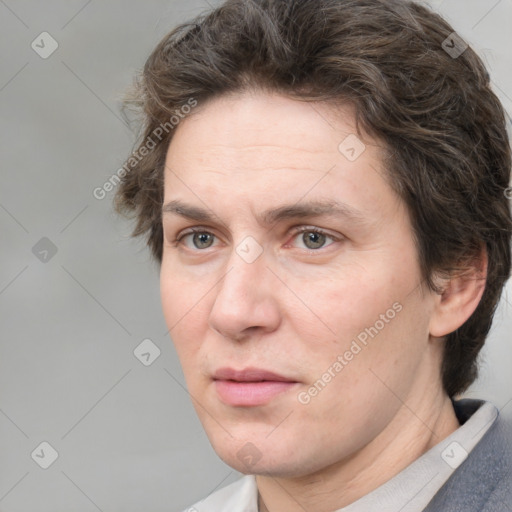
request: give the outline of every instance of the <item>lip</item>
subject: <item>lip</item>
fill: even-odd
[[[299,383],[292,379],[268,370],[252,367],[241,370],[237,370],[230,368],[221,368],[216,371],[213,376],[214,385],[220,400],[228,405],[237,406],[253,407],[267,404],[277,396],[289,390]]]
[[[227,367],[217,369],[213,375],[213,380],[228,380],[242,382],[255,382],[264,381],[287,382],[297,382],[293,379],[284,376],[267,370],[254,367],[249,367],[242,370],[237,370]]]

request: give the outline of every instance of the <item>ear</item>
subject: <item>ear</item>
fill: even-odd
[[[442,291],[436,296],[430,323],[430,335],[434,337],[443,337],[453,332],[465,323],[470,317],[478,306],[484,291],[487,277],[488,259],[484,244],[477,255],[468,262],[466,270],[443,280],[440,285]]]

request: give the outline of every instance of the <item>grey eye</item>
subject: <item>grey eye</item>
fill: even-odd
[[[327,236],[319,232],[309,231],[303,233],[302,239],[305,246],[309,249],[317,249],[321,247],[325,244]]]
[[[208,233],[194,233],[193,236],[193,243],[196,248],[201,249],[207,248],[211,246],[213,242],[213,235],[212,235]]]

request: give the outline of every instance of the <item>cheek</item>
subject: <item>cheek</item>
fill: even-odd
[[[326,347],[322,352],[322,359],[317,359],[315,366],[317,370],[312,379],[313,383],[317,379],[328,380],[329,376],[324,373],[337,362],[338,372],[334,371],[336,376],[316,405],[323,411],[325,421],[334,425],[338,414],[349,411],[357,417],[363,418],[366,410],[373,410],[376,416],[372,419],[377,420],[377,414],[382,414],[382,418],[387,418],[398,404],[396,396],[406,396],[419,371],[419,365],[424,357],[428,346],[428,306],[418,293],[405,299],[393,302],[386,300],[379,302],[369,295],[369,304],[366,310],[357,307],[351,308],[347,307],[347,313],[340,317],[338,342],[334,346]]]
[[[424,343],[428,337],[428,308],[416,287],[420,280],[420,273],[413,256],[409,259],[400,257],[388,258],[372,256],[365,261],[361,258],[357,264],[346,265],[341,269],[330,269],[328,275],[320,276],[316,281],[319,285],[308,290],[307,305],[316,314],[295,315],[296,330],[308,331],[309,343],[316,368],[332,364],[338,356],[346,353],[351,365],[360,369],[368,368],[376,362],[385,360],[394,365],[409,352],[418,350],[414,343]],[[319,330],[315,333],[311,328],[309,319],[315,319]]]
[[[208,298],[204,296],[204,291],[200,290],[196,283],[195,285],[180,276],[180,272],[175,271],[163,263],[161,268],[160,287],[162,310],[169,333],[178,353],[180,360],[184,366],[193,353],[197,351],[204,336],[204,326],[205,313],[204,309],[207,305]]]
[[[305,290],[301,295],[302,314],[294,313],[295,320],[300,322],[303,327],[315,322],[318,330],[316,334],[324,336],[319,341],[328,337],[339,342],[345,342],[373,325],[379,320],[379,315],[384,314],[401,298],[400,290],[393,281],[389,268],[384,272],[374,266],[358,264],[341,268],[333,268],[312,277],[303,278],[302,286],[296,282],[296,289]],[[388,316],[394,316],[395,311],[391,310]]]
[[[323,430],[338,437],[341,423],[344,438],[353,438],[356,445],[361,439],[361,432],[367,440],[377,434],[399,408],[401,401],[396,397],[406,397],[418,372],[418,368],[423,356],[427,338],[424,334],[426,322],[416,314],[418,309],[415,304],[407,303],[399,312],[395,311],[388,318],[388,323],[375,323],[379,316],[371,312],[365,316],[360,311],[357,319],[344,316],[348,325],[340,324],[337,343],[321,346],[317,343],[316,348],[309,353],[310,371],[308,375],[309,384],[302,389],[301,404],[307,400],[307,405],[302,405],[305,424],[312,418],[323,425]],[[357,336],[364,332],[364,344]]]

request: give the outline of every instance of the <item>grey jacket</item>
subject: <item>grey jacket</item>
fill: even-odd
[[[468,457],[440,489],[423,512],[512,512],[512,424],[506,420],[500,415],[492,426],[471,452]],[[464,399],[452,402],[461,425],[481,405],[481,401],[470,399]]]

